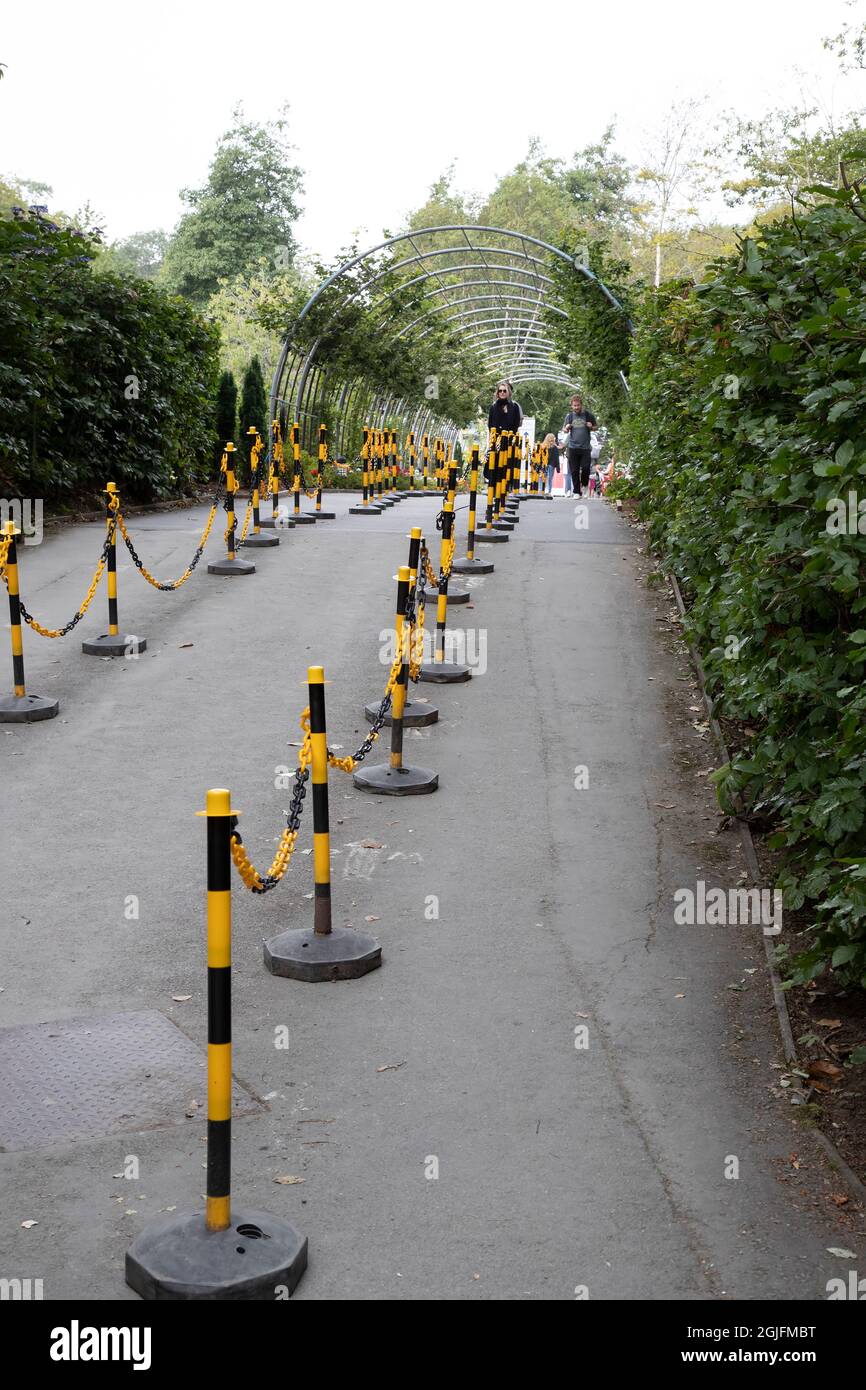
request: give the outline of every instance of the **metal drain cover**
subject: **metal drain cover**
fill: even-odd
[[[196,1113],[206,1119],[207,1078],[205,1053],[160,1011],[136,1011],[0,1029],[0,1151],[20,1150],[50,1143],[98,1138],[127,1131],[190,1123],[185,1114],[194,1099],[200,1103]],[[233,1114],[259,1113],[267,1108],[251,1093],[235,1083],[233,1087]]]

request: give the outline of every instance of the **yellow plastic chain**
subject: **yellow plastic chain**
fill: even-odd
[[[352,755],[341,758],[330,752],[328,758],[329,765],[348,773],[352,773],[359,764]],[[393,691],[402,666],[402,654],[398,653],[392,665],[383,696],[393,695]],[[380,736],[378,730],[367,735],[374,741]]]
[[[243,544],[246,538],[252,513],[252,493],[251,491],[248,501],[239,544]],[[228,543],[228,531],[225,536]]]
[[[100,558],[85,598],[77,610],[76,617],[80,618],[86,613],[94,597],[106,565],[106,556],[104,552]],[[45,638],[54,639],[67,635],[68,629],[49,629],[43,626],[34,618],[27,616],[25,620],[30,628]],[[119,504],[119,499],[116,495],[112,495],[109,500],[109,509],[111,513],[110,532],[110,541],[114,544]]]
[[[417,617],[410,638],[410,656],[409,675],[411,680],[417,682],[423,662],[424,628],[426,604],[417,604],[416,609]]]
[[[295,848],[299,831],[286,828],[282,832],[274,858],[266,877],[280,881],[288,870]],[[236,868],[245,886],[252,891],[260,891],[263,883],[262,877],[250,860],[243,845],[233,834],[230,844],[232,858]],[[312,758],[312,750],[308,707],[300,716],[301,727],[304,731],[304,738],[299,752],[298,765],[301,771],[308,767]]]
[[[10,538],[4,537],[0,539],[0,577],[5,583],[6,577],[7,561],[9,548],[11,543]]]
[[[166,584],[160,583],[142,563],[139,570],[145,580],[154,587],[165,591],[170,590],[176,590],[187,581],[193,572],[192,568],[188,567],[178,579]],[[199,551],[203,550],[207,542],[217,511],[218,505],[215,501],[212,507],[197,549]],[[117,518],[122,536],[127,543],[131,544],[122,513],[118,511]]]

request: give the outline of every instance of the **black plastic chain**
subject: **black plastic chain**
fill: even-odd
[[[137,553],[130,536],[123,536],[124,542],[136,567],[140,570],[144,568],[143,563]],[[205,548],[204,542],[197,547],[192,560],[187,568],[189,573],[193,572],[200,560]],[[155,586],[159,591],[173,591],[177,585],[177,581],[164,583],[156,581]],[[222,494],[222,489],[213,496],[211,507],[216,504]],[[228,511],[227,501],[224,497],[223,505],[224,510]]]
[[[116,534],[116,521],[107,533],[100,557],[99,564],[107,561],[110,550]],[[73,630],[85,615],[83,610],[79,609],[71,620],[63,627],[56,632],[56,637],[63,637]],[[35,621],[25,606],[19,595],[19,606],[21,614],[25,621],[31,623]]]
[[[286,825],[288,830],[297,832],[300,826],[306,792],[306,783],[309,777],[309,768],[297,767],[294,775],[295,781],[289,810],[286,815]],[[252,887],[253,892],[261,895],[276,887],[280,880],[272,875],[261,876],[260,884]],[[244,844],[241,834],[237,827],[237,817],[231,817],[230,831],[231,837],[237,840],[238,844]]]

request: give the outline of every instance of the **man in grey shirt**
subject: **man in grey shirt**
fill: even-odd
[[[563,428],[567,433],[567,449],[568,465],[574,491],[578,496],[582,495],[582,489],[588,489],[591,461],[591,430],[597,428],[597,420],[591,412],[583,409],[582,400],[578,394],[571,397],[571,409],[566,417]]]

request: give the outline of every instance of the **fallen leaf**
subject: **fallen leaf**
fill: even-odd
[[[829,1029],[836,1030],[842,1026],[840,1019],[827,1019],[825,1018],[816,1020],[816,1026]]]
[[[826,1247],[827,1252],[839,1258],[852,1259],[856,1258],[855,1252],[839,1247]]]
[[[833,1080],[837,1079],[843,1075],[842,1069],[834,1063],[822,1060],[819,1060],[808,1063],[807,1069],[809,1076],[813,1078],[818,1077],[829,1080]]]
[[[374,922],[380,920],[380,917],[375,915],[365,915],[365,921],[369,923]]]
[[[375,849],[381,848],[385,847],[381,843],[370,840],[365,840],[361,842],[361,847]]]
[[[390,1070],[397,1070],[406,1064],[405,1060],[397,1064],[386,1064],[376,1068],[377,1073],[381,1073]]]
[[[685,995],[684,993],[679,993],[675,995],[676,1000],[677,999],[682,999],[686,996]]]
[[[280,1185],[294,1185],[301,1184],[306,1180],[302,1177],[291,1175],[283,1175],[281,1176],[274,1177],[273,1181]]]
[[[179,994],[171,996],[172,1000],[176,1002],[187,1002],[192,998],[191,994]]]
[[[831,1193],[830,1198],[837,1207],[842,1207],[849,1203],[850,1198],[847,1194]]]
[[[25,1229],[30,1229],[37,1224],[39,1224],[37,1220],[29,1219],[21,1222],[21,1227]]]
[[[184,649],[193,647],[195,643],[190,642],[184,643],[179,645],[179,649]]]

